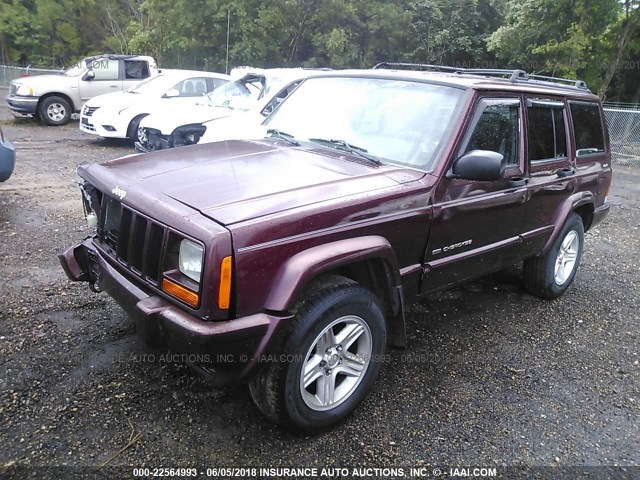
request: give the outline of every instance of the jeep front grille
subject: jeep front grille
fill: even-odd
[[[143,279],[155,285],[159,285],[163,256],[163,248],[167,234],[167,229],[140,213],[124,205],[120,202],[106,195],[103,195],[98,231],[100,243],[107,249],[108,253],[122,265]]]

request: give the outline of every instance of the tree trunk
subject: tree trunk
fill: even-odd
[[[634,12],[627,20],[626,24],[614,50],[612,51],[605,75],[601,83],[598,93],[599,97],[603,99],[610,84],[614,76],[619,63],[637,27],[640,20],[640,15],[638,12]]]

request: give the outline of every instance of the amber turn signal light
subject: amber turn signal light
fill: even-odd
[[[220,277],[218,301],[218,305],[219,309],[228,309],[230,305],[232,269],[232,256],[228,256],[222,259],[220,270]]]
[[[181,300],[190,306],[194,308],[198,306],[199,302],[199,298],[198,294],[167,278],[163,278],[162,285],[162,289],[167,293]]]

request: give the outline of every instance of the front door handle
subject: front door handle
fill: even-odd
[[[562,168],[564,169],[559,169],[557,172],[557,176],[561,178],[570,176],[575,175],[575,169],[573,168]]]
[[[509,183],[511,187],[519,187],[524,186],[528,183],[528,179],[521,177],[512,177],[509,179]]]

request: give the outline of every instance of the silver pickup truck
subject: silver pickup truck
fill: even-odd
[[[97,95],[126,90],[145,79],[158,74],[158,69],[155,61],[152,57],[128,55],[101,55],[87,58],[59,74],[30,76],[11,81],[9,94],[6,98],[10,109],[15,113],[35,115],[48,125],[63,125],[68,123],[72,113],[79,112],[84,102]]]

